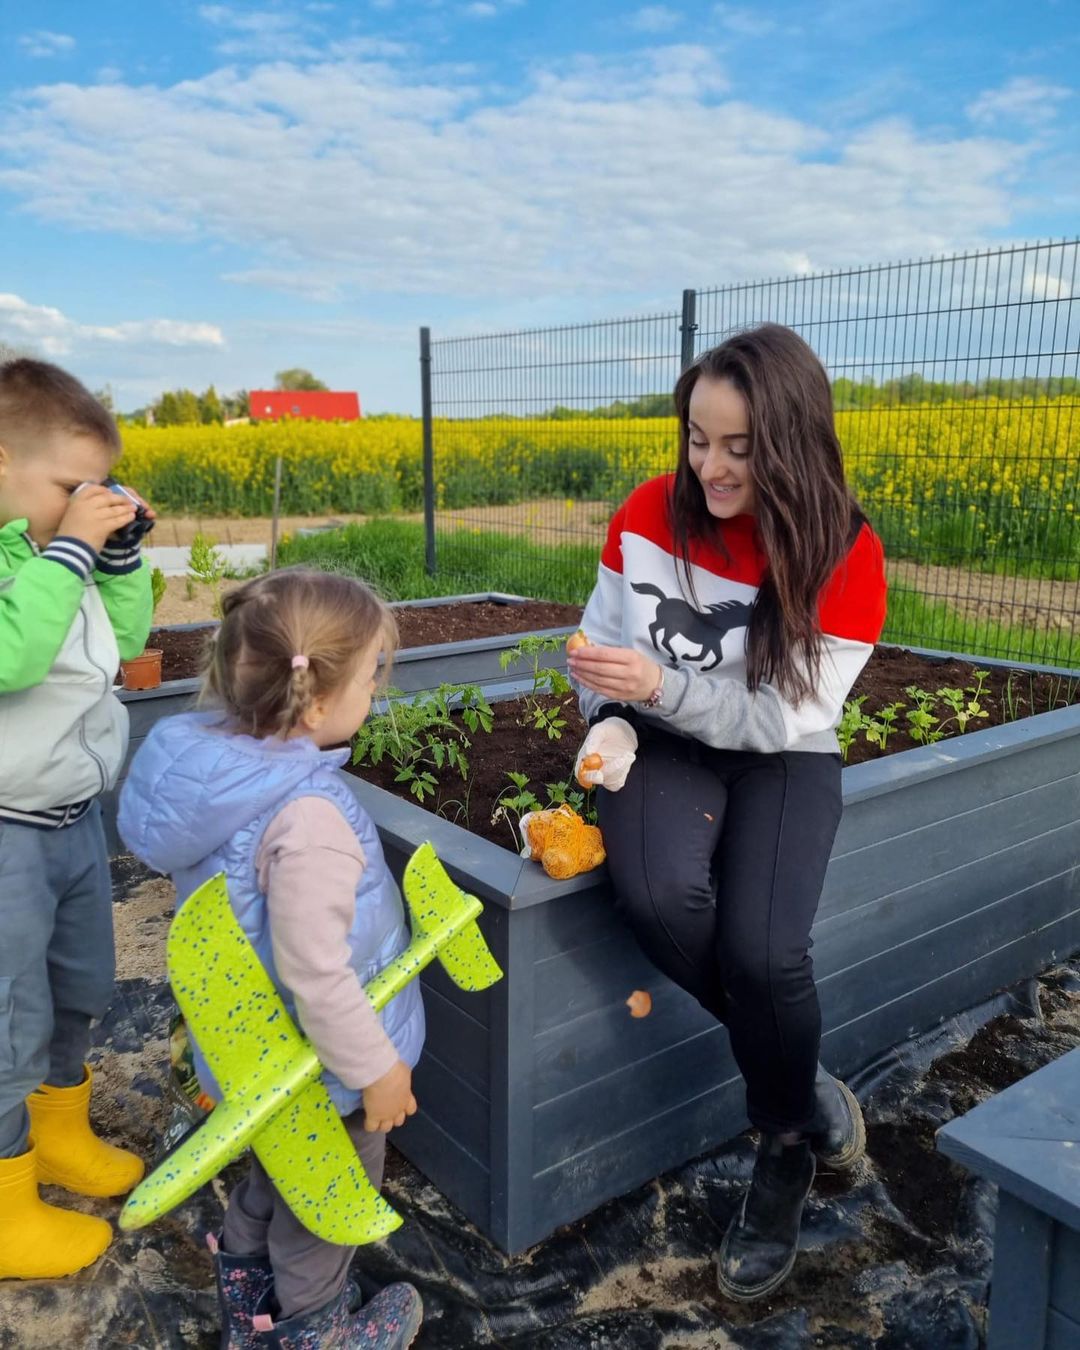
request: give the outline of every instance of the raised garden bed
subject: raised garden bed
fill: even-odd
[[[399,871],[414,847],[429,838],[459,883],[486,902],[482,926],[507,978],[481,996],[462,997],[434,970],[424,975],[430,1038],[416,1078],[421,1111],[401,1133],[400,1148],[480,1229],[507,1251],[519,1251],[603,1202],[719,1144],[744,1126],[742,1091],[721,1027],[651,967],[612,912],[604,869],[558,884],[512,852],[352,776],[349,783],[377,823],[392,865]],[[844,772],[845,810],[815,931],[815,958],[824,1015],[823,1059],[843,1073],[909,1036],[1080,947],[1080,707],[1060,707],[993,727],[981,717],[982,730],[849,766]],[[1043,689],[1060,699],[1071,686],[1059,675],[1008,678],[994,672],[979,702],[987,707]],[[924,689],[964,688],[971,674],[937,663],[915,682]],[[567,775],[578,732],[569,713],[565,739],[554,743],[561,778]],[[653,1013],[631,1020],[624,1001],[636,987],[653,993]],[[524,732],[517,728],[505,756],[496,772],[513,768]],[[880,654],[892,678],[909,682],[896,657]],[[880,710],[868,699],[860,711],[872,720]],[[888,749],[903,744],[901,732],[891,732]]]
[[[1074,1050],[947,1124],[937,1136],[940,1151],[999,1188],[995,1231],[988,1350],[1077,1350],[1080,1345],[1080,1181],[1075,1156],[1080,1126],[1080,1050]]]
[[[430,1038],[415,1080],[422,1111],[401,1132],[400,1149],[487,1234],[507,1251],[519,1251],[611,1198],[731,1137],[745,1125],[742,1088],[722,1029],[696,1003],[655,971],[613,914],[604,869],[558,884],[511,852],[358,778],[352,788],[375,819],[392,865],[399,870],[414,847],[429,838],[458,881],[486,902],[482,926],[508,977],[481,997],[464,1000],[436,970],[425,978]],[[845,811],[814,932],[816,968],[824,1018],[823,1058],[833,1071],[848,1072],[895,1044],[1080,947],[1080,707],[1071,705],[850,766],[844,772]],[[635,988],[651,992],[654,1012],[640,1021],[630,1018],[625,1000]],[[568,764],[570,744],[557,752],[561,766]]]

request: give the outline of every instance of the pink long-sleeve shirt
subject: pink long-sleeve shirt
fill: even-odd
[[[255,859],[259,884],[266,897],[274,961],[281,981],[293,995],[301,1027],[314,1046],[323,1064],[349,1088],[364,1089],[388,1072],[399,1057],[351,966],[348,936],[355,917],[356,893],[366,862],[360,842],[344,816],[333,803],[322,797],[303,797],[286,804],[266,828]]]

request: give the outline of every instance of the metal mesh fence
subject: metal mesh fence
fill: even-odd
[[[768,320],[790,325],[817,351],[830,373],[849,477],[887,549],[891,586],[889,640],[1003,658],[1080,667],[1080,269],[1080,243],[1070,240],[683,293],[682,310],[643,318],[430,343],[433,513],[438,571],[472,589],[487,588],[495,575],[503,587],[550,598],[584,599],[611,510],[638,481],[673,467],[677,436],[669,396],[682,361],[747,325]]]
[[[469,590],[490,588],[493,556],[498,556],[500,588],[550,599],[583,599],[595,576],[598,542],[615,505],[652,469],[642,458],[641,432],[647,420],[618,415],[638,400],[671,389],[679,370],[679,313],[672,313],[607,322],[431,342],[432,480],[439,578],[458,577]]]
[[[849,477],[886,545],[891,586],[889,637],[900,642],[999,657],[1080,665],[1080,526],[1076,518],[1080,502],[1080,297],[1077,292],[1080,246],[1073,242],[1002,249],[698,292],[698,351],[737,329],[764,318],[792,326],[811,344],[829,370]]]

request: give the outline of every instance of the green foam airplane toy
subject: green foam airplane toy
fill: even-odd
[[[400,1226],[401,1218],[371,1185],[338,1113],[321,1081],[322,1067],[311,1044],[295,1026],[269,976],[232,913],[223,873],[201,885],[180,909],[171,926],[167,944],[168,971],[177,1002],[224,1096],[205,1122],[160,1164],[131,1194],[119,1218],[121,1229],[141,1228],[171,1210],[217,1174],[250,1145],[280,1194],[305,1227],[328,1242],[351,1246],[378,1240]],[[483,905],[454,885],[428,842],[416,849],[405,868],[403,889],[410,911],[412,939],[408,947],[364,987],[377,1012],[437,957],[455,985],[470,992],[486,989],[503,976],[476,923]]]

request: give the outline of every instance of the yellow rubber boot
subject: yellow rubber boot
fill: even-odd
[[[39,1196],[36,1152],[32,1144],[26,1153],[10,1159],[0,1159],[0,1278],[47,1279],[64,1277],[94,1263],[108,1247],[112,1238],[111,1226],[103,1219],[47,1205]]]
[[[74,1087],[64,1088],[43,1085],[28,1096],[27,1103],[37,1155],[38,1178],[41,1183],[58,1185],[75,1193],[88,1196],[113,1196],[127,1193],[141,1180],[145,1170],[143,1162],[133,1153],[106,1143],[94,1134],[89,1123],[89,1107],[92,1085],[91,1070],[86,1066],[84,1082]]]

